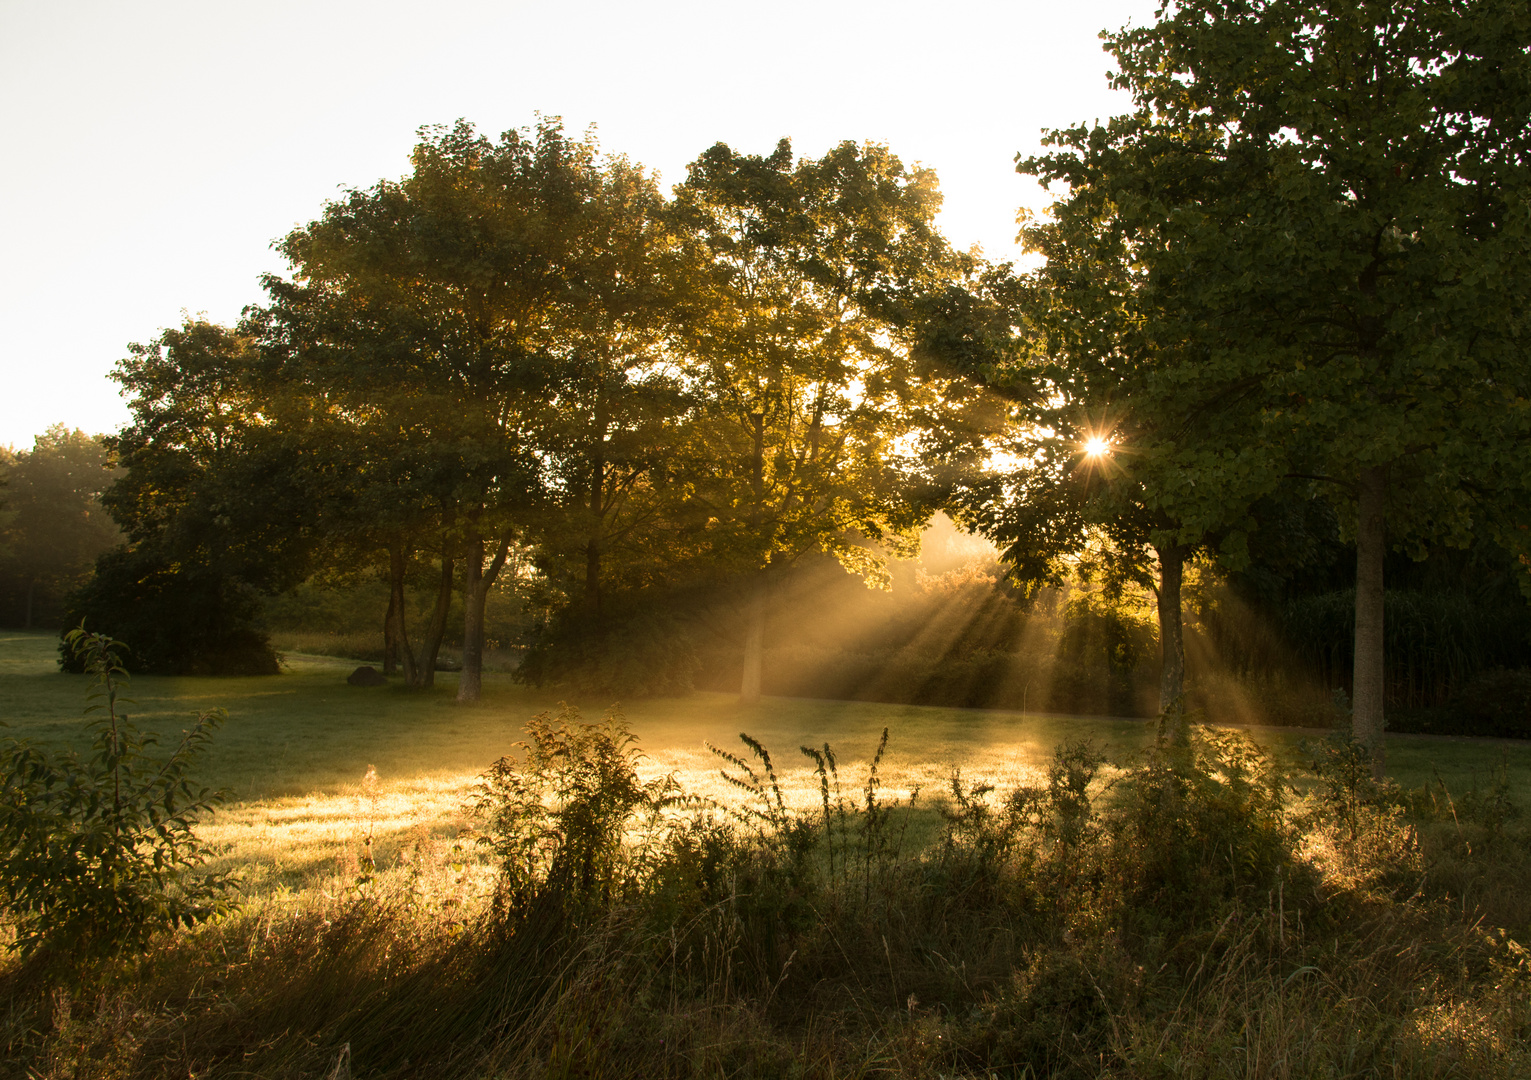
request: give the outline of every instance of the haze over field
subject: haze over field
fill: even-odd
[[[907,3],[788,3],[762,9],[685,3],[547,5],[456,0],[425,9],[396,2],[228,6],[159,1],[142,5],[0,3],[0,111],[14,156],[1,177],[7,257],[0,269],[0,323],[7,327],[2,362],[12,391],[0,401],[0,443],[25,446],[51,423],[110,432],[128,417],[106,375],[130,341],[147,340],[188,311],[231,323],[244,305],[261,300],[257,274],[285,268],[269,245],[345,188],[403,175],[416,127],[468,118],[488,133],[530,124],[537,113],[563,116],[571,132],[598,123],[603,145],[662,173],[666,190],[704,148],[721,139],[743,152],[766,153],[785,135],[800,154],[818,155],[842,139],[884,141],[905,160],[936,168],[947,199],[939,224],[957,248],[979,243],[992,259],[1014,258],[1016,207],[1046,204],[1036,184],[1013,174],[1012,155],[1037,151],[1041,129],[1122,112],[1128,99],[1106,88],[1097,31],[1153,18],[1148,0],[1101,0],[1075,5],[967,0],[935,8]]]

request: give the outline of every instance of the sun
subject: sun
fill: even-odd
[[[1083,446],[1085,454],[1089,457],[1096,458],[1104,456],[1110,453],[1110,441],[1105,438],[1097,435],[1088,437]]]

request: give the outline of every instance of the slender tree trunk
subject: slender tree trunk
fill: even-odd
[[[468,544],[466,574],[463,592],[464,620],[463,659],[457,699],[461,703],[476,702],[480,699],[482,680],[482,656],[484,640],[484,620],[487,596],[508,556],[509,538],[501,539],[488,568],[483,565],[485,546],[483,539],[475,536]]]
[[[586,558],[584,602],[587,610],[593,613],[599,612],[601,606],[600,575],[601,553],[598,540],[593,537],[588,540],[586,547]]]
[[[1157,597],[1157,613],[1161,650],[1160,709],[1160,736],[1172,744],[1181,745],[1188,743],[1189,735],[1185,720],[1184,693],[1185,663],[1182,612],[1182,590],[1185,549],[1178,546],[1155,546],[1160,568],[1160,578]]]
[[[389,547],[390,565],[390,595],[387,633],[385,639],[390,649],[385,652],[385,674],[392,674],[393,661],[396,657],[403,667],[406,685],[413,686],[418,685],[418,676],[414,654],[408,638],[405,612],[406,608],[404,578],[407,565],[406,552],[400,543]]]
[[[746,629],[740,699],[741,704],[752,705],[760,701],[762,689],[763,656],[768,598],[768,580],[766,571],[762,570],[756,574],[746,612]]]
[[[455,564],[453,554],[453,543],[449,533],[444,531],[442,538],[441,561],[441,572],[435,605],[427,627],[425,639],[416,669],[417,681],[413,684],[422,689],[433,688],[437,662],[449,612],[453,592]]]
[[[1374,779],[1381,780],[1385,772],[1384,726],[1384,586],[1386,466],[1375,466],[1361,470],[1358,487],[1357,567],[1353,688],[1353,730],[1356,738],[1370,753]]]
[[[396,599],[390,583],[389,603],[385,615],[383,627],[384,644],[383,671],[384,676],[390,676],[396,673],[397,665],[397,644],[394,637],[396,610]]]
[[[756,574],[746,612],[746,628],[740,698],[741,704],[751,705],[759,702],[761,695],[764,644],[768,593],[768,570],[762,567]],[[757,541],[761,530],[764,501],[764,414],[757,412],[750,414],[752,434],[751,484],[754,498],[749,525]]]
[[[592,532],[587,541],[584,602],[587,610],[593,613],[599,612],[601,604],[600,583],[601,557],[600,532],[604,509],[604,451],[606,439],[605,399],[598,399],[596,407],[596,427],[593,440],[591,477],[588,503]]]

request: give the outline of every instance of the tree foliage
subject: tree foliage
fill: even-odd
[[[108,442],[124,471],[100,500],[123,531],[124,545],[99,557],[95,576],[69,599],[67,618],[72,626],[85,620],[102,632],[141,642],[127,662],[140,672],[220,674],[275,673],[277,660],[259,623],[257,593],[287,587],[306,577],[317,542],[315,510],[335,474],[329,463],[301,454],[274,424],[260,380],[259,355],[248,335],[190,317],[148,344],[134,344],[114,374],[130,398],[133,421]],[[64,666],[78,671],[78,657],[67,645],[60,646]]]
[[[952,252],[933,224],[940,195],[929,170],[908,169],[882,146],[842,143],[820,159],[795,160],[785,139],[770,156],[742,155],[719,143],[700,157],[676,192],[676,210],[698,269],[683,349],[700,407],[696,432],[710,468],[697,474],[694,497],[710,523],[712,554],[757,579],[751,596],[743,695],[756,697],[768,575],[811,550],[827,552],[873,584],[886,585],[885,554],[907,554],[936,503],[919,451],[943,418],[969,402],[950,373],[928,362],[939,336],[932,330],[939,299],[979,277],[980,260]]]
[[[115,478],[111,454],[101,439],[57,424],[35,438],[33,448],[12,454],[0,451],[0,575],[0,597],[6,622],[27,627],[39,622],[53,623],[59,616],[64,598],[87,579],[96,556],[116,543],[120,532],[100,503],[100,496]]]
[[[359,552],[387,550],[397,599],[404,567],[422,546],[436,551],[444,608],[456,574],[465,607],[463,697],[476,697],[486,595],[503,573],[514,576],[533,544],[585,548],[587,592],[598,599],[603,551],[623,547],[645,518],[641,496],[674,390],[654,374],[658,280],[655,269],[664,247],[654,180],[622,158],[602,158],[593,139],[570,140],[556,120],[544,120],[532,134],[513,130],[492,141],[465,124],[422,131],[408,177],[348,193],[280,244],[293,267],[293,279],[267,278],[272,303],[253,315],[285,389],[311,416],[313,442],[351,447],[357,457],[334,518]],[[420,683],[426,684],[443,627],[430,626]],[[408,635],[396,633],[408,660]]]
[[[1107,122],[1052,133],[1059,151],[1021,166],[1068,189],[1052,220],[1025,233],[1050,258],[1033,305],[1058,366],[1047,371],[1058,396],[1049,434],[1067,440],[1094,424],[1116,439],[1115,464],[1129,484],[1060,483],[1077,476],[1060,448],[1039,456],[1032,532],[1056,547],[1092,515],[1110,529],[1142,521],[1153,535],[1185,546],[1209,543],[1234,567],[1244,560],[1253,504],[1296,479],[1309,479],[1340,506],[1358,543],[1356,687],[1358,732],[1381,755],[1382,560],[1388,541],[1422,554],[1428,542],[1465,543],[1485,533],[1518,551],[1531,420],[1526,343],[1531,65],[1525,50],[1531,15],[1518,3],[1187,1],[1166,6],[1156,24],[1105,36],[1135,111]],[[1100,504],[1113,487],[1127,505]]]

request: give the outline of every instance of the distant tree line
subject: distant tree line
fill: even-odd
[[[68,595],[90,579],[97,556],[119,543],[120,532],[98,500],[115,476],[107,447],[96,437],[57,424],[35,438],[33,447],[16,451],[0,446],[0,623],[23,628],[59,626]]]

